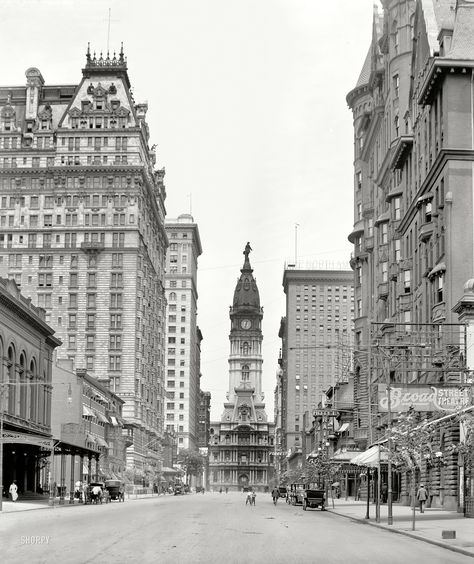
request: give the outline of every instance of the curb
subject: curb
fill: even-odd
[[[56,503],[52,505],[39,505],[39,503],[37,507],[32,507],[25,509],[21,509],[9,511],[1,511],[0,516],[5,515],[16,514],[26,512],[42,510],[48,510],[68,508],[81,507],[87,507],[93,504],[76,503],[78,504],[62,504]],[[150,497],[136,498],[127,498],[126,501],[129,502],[138,501],[146,499],[159,499],[160,496],[148,496]]]
[[[327,511],[335,515],[343,517],[359,523],[369,525],[375,528],[391,532],[392,533],[399,534],[437,546],[458,553],[474,558],[474,554],[473,553],[462,548],[450,545],[437,540],[422,536],[412,532],[391,528],[388,526],[357,517],[352,516],[341,513],[328,508]]]

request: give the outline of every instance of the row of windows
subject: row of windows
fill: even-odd
[[[14,268],[21,268],[23,261],[23,255],[18,253],[16,254],[11,253],[7,255],[0,255],[0,264],[3,264],[5,258],[8,256],[8,266]],[[38,269],[53,268],[56,261],[54,260],[55,256],[53,255],[40,255],[38,259]],[[116,268],[123,267],[123,253],[112,253],[112,268]],[[79,268],[79,255],[70,255],[69,267],[74,270]],[[97,256],[92,254],[87,256],[87,264],[88,268],[97,268]],[[60,265],[64,265],[64,256],[60,254],[58,262]],[[29,254],[28,259],[28,265],[33,265],[33,256]],[[182,311],[186,310],[185,306],[182,306]]]
[[[53,238],[53,233],[42,233],[42,247],[37,246],[39,239],[35,233],[28,235],[28,247],[31,248],[52,248]],[[83,235],[83,243],[101,243],[105,244],[105,232],[100,233],[96,232],[91,233],[85,232]],[[77,233],[64,233],[64,248],[77,248]],[[112,248],[123,248],[125,243],[125,233],[112,233]],[[0,234],[0,248],[13,248],[13,234],[8,233],[6,234]],[[54,237],[55,244],[61,244],[62,240],[62,234],[56,234]],[[15,234],[18,238],[18,244],[23,244],[24,240],[24,235],[20,234]]]
[[[81,146],[90,147],[94,147],[96,149],[103,147],[115,146],[115,150],[120,150],[124,151],[127,150],[128,144],[128,137],[94,137],[88,136],[90,137],[61,137],[61,144],[64,148],[67,144],[68,150],[79,150]],[[83,143],[80,143],[82,139]]]
[[[44,208],[52,208],[56,206],[77,207],[81,204],[85,207],[107,207],[108,203],[112,203],[116,207],[126,207],[128,203],[133,202],[127,195],[105,195],[93,194],[83,196],[73,195],[57,197],[51,196],[42,196],[32,195],[28,197],[22,196],[1,196],[1,208],[6,209],[12,209],[17,205],[21,207],[27,206],[30,209],[39,209],[41,202]],[[39,179],[33,179],[31,188],[39,188]],[[77,177],[77,186],[73,186],[79,189],[79,180]],[[94,177],[98,182],[101,181],[101,177]],[[0,187],[2,187],[2,181],[0,179]],[[38,181],[36,187],[34,181]],[[4,188],[11,188],[4,185]],[[94,188],[101,187],[94,185]],[[3,180],[3,184],[5,184],[5,180]]]
[[[87,227],[92,226],[106,226],[106,214],[88,214],[67,213],[63,214],[56,214],[54,225],[77,226],[83,225]],[[19,224],[30,228],[49,227],[53,226],[53,214],[44,214],[41,226],[38,215],[32,214],[28,216],[21,215]],[[121,226],[126,226],[126,213],[115,213],[109,215],[109,220],[108,225]],[[0,227],[15,227],[15,215],[0,215]],[[135,224],[135,215],[130,213],[128,224]],[[79,223],[78,218],[84,219]],[[27,216],[29,221],[24,221]]]

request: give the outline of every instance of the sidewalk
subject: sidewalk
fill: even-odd
[[[49,501],[46,497],[44,500],[42,499],[31,501],[20,501],[15,502],[4,500],[2,504],[2,510],[0,514],[24,511],[43,509],[53,509],[71,507],[82,507],[85,505],[76,501],[74,504],[70,504],[69,500],[65,500],[64,504],[59,504],[59,498],[56,498],[53,506],[49,506]],[[156,498],[163,497],[167,494],[159,494],[161,495],[156,494],[126,494],[125,499],[126,502],[139,499]]]
[[[474,558],[474,519],[465,518],[462,514],[437,508],[425,508],[423,515],[416,509],[415,524],[415,531],[412,530],[412,508],[407,506],[393,505],[393,525],[388,525],[388,508],[386,503],[381,506],[380,517],[380,524],[375,521],[375,504],[371,503],[369,507],[369,519],[365,519],[366,513],[366,502],[340,499],[334,499],[334,509],[330,499],[328,503],[327,510],[331,512],[369,525],[412,537]],[[456,539],[443,539],[441,533],[446,530],[456,532]]]

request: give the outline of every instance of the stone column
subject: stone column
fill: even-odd
[[[74,503],[75,480],[75,461],[76,457],[74,452],[70,457],[71,465],[70,486],[70,492],[69,503],[72,504]]]
[[[65,498],[65,486],[66,480],[65,476],[66,470],[66,455],[63,453],[61,453],[60,458],[60,498],[59,502],[60,504],[64,504]]]

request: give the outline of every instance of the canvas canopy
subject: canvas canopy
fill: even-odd
[[[380,445],[374,445],[364,452],[360,453],[350,460],[351,463],[360,466],[374,467],[378,466],[379,460],[379,448],[380,450],[380,462],[385,463],[388,461],[388,454],[384,447]]]

